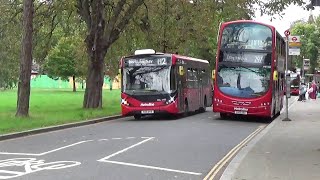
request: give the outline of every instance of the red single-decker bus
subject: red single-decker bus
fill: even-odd
[[[151,49],[147,49],[143,50],[136,50],[135,55],[124,57],[122,58],[120,63],[121,69],[121,82],[122,86],[121,91],[121,107],[123,116],[133,116],[137,119],[139,119],[143,116],[148,115],[163,114],[162,113],[174,115],[183,114],[193,111],[204,111],[206,107],[212,105],[212,88],[211,73],[208,61],[174,54],[162,53],[157,53]]]

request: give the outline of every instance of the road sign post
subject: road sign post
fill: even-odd
[[[310,59],[303,59],[302,70],[302,74],[301,75],[303,79],[304,84],[305,82],[305,75],[306,73],[305,72],[309,69],[310,65]]]
[[[285,106],[286,113],[286,117],[281,121],[291,121],[291,119],[289,118],[288,107],[288,103],[289,105],[288,101],[290,94],[290,90],[289,93],[288,93],[287,89],[290,88],[290,74],[286,74],[288,73],[288,55],[289,51],[288,53],[289,48],[288,47],[290,32],[291,31],[287,30],[285,31],[286,41],[286,55],[285,59],[286,63],[285,68],[285,74],[286,90],[286,108]]]

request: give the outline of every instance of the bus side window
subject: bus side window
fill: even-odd
[[[172,66],[170,72],[170,90],[172,90],[172,91],[177,89],[176,76],[176,72],[175,74],[176,67],[174,66]]]
[[[187,68],[187,88],[192,88],[192,69],[191,68]]]
[[[197,69],[193,69],[193,76],[194,82],[193,86],[194,88],[198,88],[198,70]]]

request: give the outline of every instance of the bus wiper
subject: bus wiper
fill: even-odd
[[[167,94],[163,92],[165,91],[160,91],[155,89],[150,89],[152,90],[145,90],[148,91],[153,92],[157,92],[164,96],[165,98]]]
[[[255,73],[259,73],[259,72],[251,69],[247,67],[240,65],[238,66],[242,68],[243,68]]]

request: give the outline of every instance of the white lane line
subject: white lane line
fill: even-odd
[[[28,156],[40,156],[40,154],[28,153],[16,153],[4,152],[0,152],[1,155],[20,155],[25,156],[23,155]]]
[[[112,138],[112,140],[121,140],[123,138]]]
[[[97,161],[105,161],[112,157],[113,157],[126,151],[128,151],[128,150],[133,148],[146,142],[153,139],[155,137],[149,137],[149,138],[142,141],[131,146],[117,152],[110,155],[99,160]]]
[[[76,146],[76,145],[84,143],[94,141],[92,140],[88,140],[84,141],[80,141],[80,142],[65,146],[59,148],[49,151],[41,153],[40,155],[44,155],[54,152],[64,149],[68,148],[69,147]]]
[[[144,139],[154,138],[155,137],[140,137]]]
[[[0,152],[1,155],[15,155],[30,156],[40,156],[48,154],[54,152],[64,149],[68,148],[69,147],[75,146],[80,144],[92,141],[94,140],[88,140],[86,141],[82,141],[72,144],[65,146],[55,149],[45,152],[41,153],[16,153],[4,152]]]
[[[135,137],[128,137],[125,139],[135,139]]]
[[[108,141],[108,139],[100,139],[97,141]]]
[[[129,163],[114,161],[104,160],[103,162],[115,164],[117,164],[129,166],[145,168],[150,169],[165,171],[180,173],[193,175],[197,175],[199,176],[203,174],[201,173],[199,173],[187,171],[178,170],[166,168],[163,168],[154,166],[150,166],[137,164]]]

